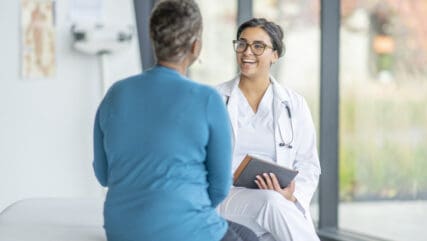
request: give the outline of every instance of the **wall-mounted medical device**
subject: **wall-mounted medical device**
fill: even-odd
[[[73,25],[71,29],[73,36],[73,48],[78,51],[83,53],[90,54],[97,54],[112,53],[128,47],[133,37],[133,28],[130,26],[125,26],[121,27],[115,26],[107,26],[99,24],[85,26],[83,25]]]
[[[101,81],[100,86],[101,96],[105,93],[106,89],[109,85],[106,63],[107,59],[107,55],[123,50],[129,47],[133,38],[134,32],[132,26],[124,26],[120,27],[116,26],[107,26],[99,24],[95,24],[93,25],[74,25],[71,27],[72,37],[73,38],[72,47],[77,51],[85,54],[97,56],[99,63]]]

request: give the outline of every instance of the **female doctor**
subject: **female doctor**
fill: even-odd
[[[306,102],[302,96],[290,89],[281,87],[277,81],[270,75],[270,68],[284,52],[283,35],[281,27],[274,23],[262,18],[254,18],[244,23],[238,28],[237,37],[233,42],[237,60],[240,70],[239,76],[232,80],[219,85],[217,89],[222,96],[227,106],[233,129],[233,160],[232,167],[234,171],[247,154],[274,162],[285,167],[296,169],[299,173],[293,182],[287,187],[280,187],[274,173],[260,173],[254,181],[260,189],[251,189],[234,187],[228,196],[219,207],[219,211],[222,216],[233,221],[247,226],[254,230],[261,240],[301,240],[305,241],[318,240],[310,214],[309,205],[317,186],[320,173],[320,166],[316,146],[316,135],[311,115]]]

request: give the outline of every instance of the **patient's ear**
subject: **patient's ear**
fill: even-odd
[[[189,57],[189,65],[192,65],[194,62],[199,56],[201,51],[202,45],[200,38],[199,37],[195,39],[191,45],[190,52],[188,55]]]
[[[196,56],[196,58],[198,57],[201,51],[202,43],[201,39],[198,36],[193,42],[191,46],[191,49],[190,50],[191,54]]]

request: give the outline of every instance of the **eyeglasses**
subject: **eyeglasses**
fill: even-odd
[[[258,56],[263,54],[266,48],[270,48],[273,49],[273,47],[269,46],[266,44],[262,42],[256,41],[251,44],[244,40],[233,40],[233,42],[234,50],[238,53],[242,53],[246,51],[249,45],[251,50],[254,55]]]

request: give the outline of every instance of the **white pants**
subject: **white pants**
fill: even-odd
[[[218,210],[221,216],[229,220],[239,223],[248,227],[254,231],[261,240],[292,241],[320,241],[314,229],[310,214],[308,220],[304,215],[302,211],[293,203],[289,201],[277,192],[272,190],[264,190],[233,187],[230,192],[227,198],[219,205]]]

